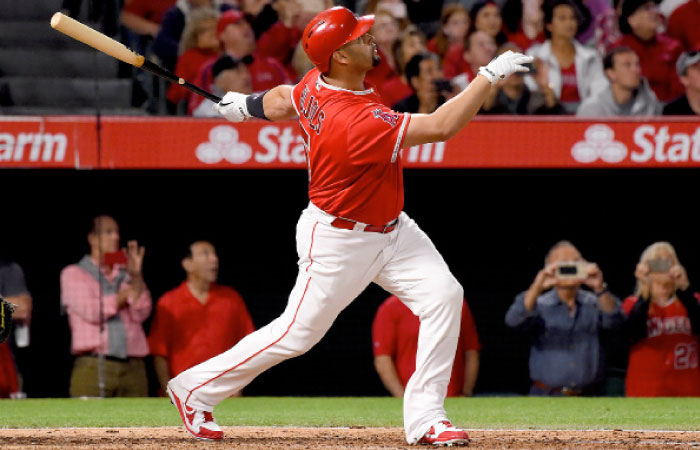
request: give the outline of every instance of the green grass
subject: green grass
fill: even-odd
[[[504,429],[629,429],[700,430],[700,399],[581,398],[480,397],[448,399],[446,403],[447,412],[453,423],[469,428]],[[224,401],[214,410],[217,421],[224,426],[343,426],[398,427],[402,425],[402,403],[400,399],[386,398],[296,398],[244,397]],[[142,399],[36,399],[0,401],[0,428],[112,427],[139,426],[166,426],[181,425],[173,405],[165,398],[146,398]]]

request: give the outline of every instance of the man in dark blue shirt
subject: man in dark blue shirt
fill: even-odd
[[[574,245],[567,241],[562,241],[552,246],[545,259],[545,267],[539,271],[534,281],[528,290],[517,295],[505,318],[507,325],[529,333],[533,339],[529,361],[530,375],[533,383],[529,395],[574,395],[591,394],[594,383],[601,377],[603,360],[599,340],[599,330],[611,329],[621,325],[623,318],[619,300],[609,292],[601,271],[596,264],[586,262]],[[591,291],[581,289],[582,285],[588,287]]]

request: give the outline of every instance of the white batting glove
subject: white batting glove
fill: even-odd
[[[534,59],[532,56],[527,56],[521,53],[513,52],[508,50],[491,61],[488,65],[480,67],[478,74],[486,77],[492,85],[495,81],[499,81],[516,72],[527,72],[530,70],[521,64],[531,63]]]
[[[246,101],[248,95],[236,92],[228,91],[219,103],[213,105],[214,109],[228,120],[234,122],[242,122],[252,117],[248,111]]]

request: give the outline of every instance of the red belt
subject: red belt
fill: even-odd
[[[361,231],[370,232],[387,233],[393,231],[396,227],[398,222],[398,218],[390,222],[386,225],[382,226],[369,225],[365,225]],[[331,222],[331,226],[338,228],[351,230],[354,229],[357,222],[347,219],[341,218],[337,218]]]

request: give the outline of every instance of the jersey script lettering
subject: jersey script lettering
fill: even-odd
[[[302,116],[308,120],[309,126],[318,135],[320,135],[322,124],[325,117],[325,114],[323,110],[319,110],[318,100],[312,95],[309,96],[310,91],[308,85],[304,85],[299,101],[298,109]]]

